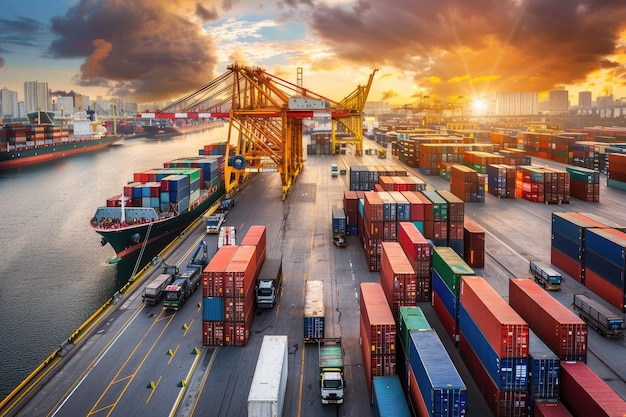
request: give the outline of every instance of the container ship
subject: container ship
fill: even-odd
[[[68,126],[63,126],[55,123],[54,116],[51,112],[36,112],[28,114],[29,123],[11,124],[6,124],[0,127],[0,170],[10,169],[49,161],[87,152],[91,152],[105,148],[120,140],[120,136],[107,135],[107,130],[102,124],[97,122],[85,112],[75,115]]]
[[[178,125],[166,124],[161,123],[153,125],[144,125],[143,128],[144,133],[141,135],[149,139],[158,139],[175,137],[197,132],[222,126],[223,122],[215,120],[211,121],[207,121],[191,124],[192,123]]]
[[[144,170],[133,174],[133,181],[123,186],[123,193],[107,199],[106,206],[98,207],[90,222],[91,226],[102,238],[102,245],[110,244],[117,254],[117,260],[136,253],[143,247],[152,248],[158,244],[174,238],[225,194],[224,173],[224,157],[222,153],[214,154],[214,148],[225,145],[206,145],[199,156],[178,159],[163,163],[163,168]]]

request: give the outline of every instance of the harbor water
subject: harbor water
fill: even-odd
[[[74,332],[78,327],[110,298],[128,281],[135,267],[135,260],[124,261],[114,265],[107,262],[116,255],[110,246],[102,246],[100,236],[90,228],[89,222],[97,207],[106,204],[106,199],[122,192],[123,185],[132,181],[134,172],[163,166],[163,162],[177,158],[196,155],[204,145],[225,140],[227,132],[226,126],[171,139],[153,140],[142,138],[125,139],[105,150],[76,156],[40,165],[0,172],[0,336],[0,369],[3,376],[0,380],[0,400],[4,398]]]

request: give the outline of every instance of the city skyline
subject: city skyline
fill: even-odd
[[[287,0],[271,4],[251,0],[194,2],[186,0],[176,2],[140,0],[132,3],[74,0],[42,4],[34,0],[7,0],[0,23],[0,70],[2,86],[21,93],[21,82],[32,80],[48,81],[52,92],[74,92],[88,96],[121,97],[137,103],[174,100],[210,82],[234,62],[259,67],[290,82],[296,82],[296,68],[303,68],[303,86],[332,99],[339,99],[366,81],[371,71],[378,69],[369,97],[373,101],[391,101],[394,105],[411,103],[426,95],[445,98],[461,95],[474,98],[501,92],[539,92],[541,100],[560,85],[568,91],[571,105],[576,104],[580,91],[591,91],[594,97],[611,94],[616,98],[626,97],[626,3],[619,1],[590,1],[579,3],[563,0],[545,0],[408,2],[396,0],[387,3],[345,0]]]

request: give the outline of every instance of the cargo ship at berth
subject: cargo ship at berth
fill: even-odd
[[[223,122],[219,121],[208,121],[199,123],[180,125],[169,125],[165,124],[145,125],[143,127],[144,134],[142,135],[149,139],[161,139],[184,135],[223,126]]]
[[[28,113],[29,123],[21,124],[6,124],[0,127],[0,170],[15,168],[46,162],[70,156],[103,149],[120,140],[120,136],[107,135],[106,127],[92,119],[84,112],[75,115],[70,124],[66,126],[56,124],[52,112],[42,112]]]
[[[151,248],[158,244],[172,239],[178,235],[221,197],[225,194],[224,173],[224,158],[221,148],[216,155],[215,150],[226,145],[206,145],[199,156],[176,159],[163,164],[163,168],[151,169],[134,173],[132,181],[123,187],[123,194],[117,195],[108,199],[105,206],[98,207],[90,222],[91,226],[102,238],[102,245],[110,244],[120,259],[135,253],[144,247]]]

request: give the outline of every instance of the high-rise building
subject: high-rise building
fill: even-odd
[[[579,107],[588,108],[592,107],[592,92],[590,91],[580,91],[578,97],[578,103]]]
[[[613,97],[612,95],[609,95],[605,96],[598,96],[596,100],[596,107],[601,108],[610,108],[612,107],[614,103]]]
[[[534,115],[538,114],[538,92],[497,92],[495,98],[495,114],[499,116],[522,115]]]
[[[10,90],[4,87],[0,92],[0,116],[4,118],[18,118],[18,92]]]
[[[568,112],[569,108],[569,104],[568,91],[563,87],[558,87],[558,88],[549,92],[549,112],[553,114],[564,113]]]
[[[26,81],[24,84],[24,94],[27,113],[38,111],[39,110],[46,111],[50,110],[49,106],[50,96],[47,82],[31,81]]]
[[[69,96],[67,97],[58,97],[56,101],[55,111],[62,116],[71,116],[76,112],[74,108],[74,97]]]

